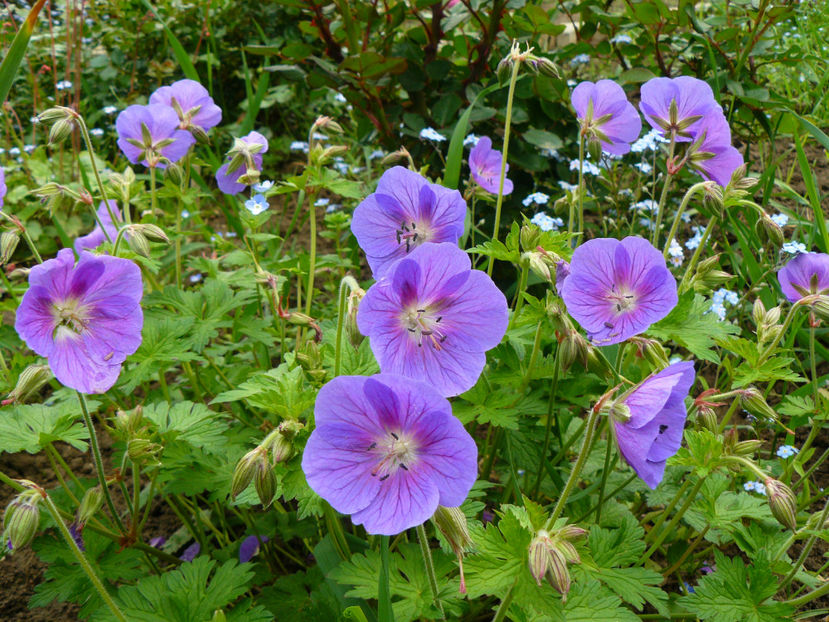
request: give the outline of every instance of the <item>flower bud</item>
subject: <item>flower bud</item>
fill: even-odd
[[[350,343],[356,348],[360,345],[364,338],[360,332],[357,323],[357,314],[360,303],[366,293],[363,289],[358,287],[350,292],[347,302],[347,310],[345,320],[345,328]]]
[[[738,442],[733,446],[732,451],[733,454],[739,456],[753,456],[757,451],[763,445],[763,441],[758,439],[747,440]]]
[[[255,473],[260,467],[261,462],[264,460],[266,453],[261,447],[257,447],[246,454],[240,459],[235,468],[231,482],[231,497],[235,499],[235,497],[246,489],[253,479]]]
[[[501,85],[505,84],[511,79],[512,65],[513,61],[509,55],[499,62],[496,72],[497,79]]]
[[[15,231],[4,231],[0,236],[0,266],[5,265],[11,258],[18,244],[20,237]]]
[[[296,436],[305,426],[300,422],[295,420],[286,420],[279,424],[276,430],[270,433],[261,446],[265,448],[270,454],[270,461],[271,465],[288,460],[294,455],[295,449],[293,445],[293,441]]]
[[[785,236],[781,227],[776,223],[764,212],[756,221],[755,230],[761,241],[770,243],[773,247],[781,247],[785,240]]]
[[[163,450],[162,446],[147,439],[141,438],[132,438],[127,443],[127,454],[131,461],[138,463],[157,464],[156,456]]]
[[[820,319],[829,323],[829,296],[825,295],[818,295],[815,301],[812,303],[811,308],[812,312]]]
[[[536,62],[536,68],[538,69],[539,73],[548,77],[558,78],[560,75],[557,65],[551,60],[545,57],[537,57]]]
[[[181,166],[174,162],[170,162],[167,166],[165,170],[165,176],[171,180],[174,184],[180,186],[183,180],[183,176]]]
[[[76,514],[77,523],[82,526],[100,510],[104,499],[102,490],[100,486],[96,486],[86,490]]]
[[[562,596],[562,600],[566,601],[567,595],[569,591],[571,582],[566,560],[556,546],[548,550],[548,580],[554,589],[556,589]]]
[[[531,542],[529,548],[528,562],[531,574],[535,578],[537,585],[541,586],[543,580],[547,573],[548,567],[548,551],[552,545],[549,535],[545,530],[540,530],[536,536]]]
[[[759,326],[764,323],[764,319],[766,314],[766,310],[764,305],[761,299],[757,298],[754,303],[752,310],[752,318],[756,326],[760,327]]]
[[[463,558],[465,549],[473,543],[469,531],[466,517],[458,507],[446,507],[439,505],[431,520],[446,539],[458,559],[460,574],[460,594],[466,594],[466,587],[463,566]]]
[[[539,229],[534,225],[525,223],[520,230],[519,237],[521,248],[525,251],[529,251],[535,249],[538,244],[540,233]]]
[[[69,108],[61,106],[57,106],[40,113],[37,118],[39,122],[44,123],[60,120],[69,120],[75,117],[75,113]]]
[[[169,244],[170,240],[164,231],[156,225],[152,224],[133,224],[127,226],[131,236],[135,232],[136,232],[151,240],[164,242]]]
[[[330,117],[328,116],[320,116],[313,122],[312,131],[316,129],[327,130],[335,133],[342,134],[344,131],[341,125]]]
[[[587,366],[587,354],[588,346],[586,341],[581,334],[574,330],[570,330],[565,336],[559,345],[559,363],[563,372],[568,370],[576,360],[580,360],[583,365]]]
[[[147,258],[151,258],[151,251],[149,242],[142,232],[137,230],[131,229],[130,234],[127,239],[130,248],[137,254]]]
[[[568,524],[558,530],[557,535],[561,538],[569,540],[579,539],[588,536],[588,531],[575,525]]]
[[[764,482],[769,501],[769,505],[772,513],[779,523],[793,531],[797,531],[797,503],[796,498],[792,490],[781,481],[771,478],[766,478]]]
[[[48,365],[28,365],[21,373],[14,388],[2,402],[3,405],[14,403],[23,403],[36,394],[53,376],[51,371]]]
[[[58,144],[62,142],[71,135],[75,128],[74,121],[67,119],[59,119],[51,126],[49,137],[49,144],[52,145]]]
[[[700,406],[698,409],[698,413],[699,419],[703,427],[712,432],[717,433],[719,429],[719,422],[715,411],[711,408],[707,406]]]
[[[753,387],[749,387],[741,392],[741,401],[744,408],[750,413],[758,417],[770,419],[774,421],[778,420],[776,412],[771,408],[758,390]]]
[[[3,522],[4,531],[3,536],[4,543],[9,542],[11,550],[17,550],[26,546],[32,541],[39,525],[39,507],[40,495],[32,491],[24,491],[10,502],[5,511]]]
[[[522,261],[528,261],[529,266],[533,273],[543,280],[548,282],[552,282],[552,276],[550,271],[550,267],[546,262],[543,256],[537,252],[528,252],[523,254]]]
[[[226,622],[227,619],[225,614],[222,609],[217,609],[214,613],[213,617],[212,617],[210,622]]]
[[[276,479],[273,469],[267,460],[262,460],[257,465],[254,475],[254,485],[258,496],[263,506],[266,508],[271,504],[275,495],[276,485]]]
[[[143,407],[140,404],[133,409],[128,411],[117,410],[115,421],[115,428],[126,438],[131,438],[139,428],[143,417]]]

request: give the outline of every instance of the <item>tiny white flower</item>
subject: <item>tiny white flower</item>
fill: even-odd
[[[116,113],[118,109],[115,106],[109,105],[102,108],[102,112],[103,112],[108,115],[112,115]]]
[[[346,97],[341,93],[337,92],[334,97],[335,101],[342,103],[346,103]]]
[[[332,213],[342,208],[341,204],[335,203],[330,203],[326,208],[326,213]]]
[[[446,141],[446,137],[441,134],[434,129],[435,128],[427,127],[421,130],[419,135],[421,139],[429,140],[438,143]]]
[[[585,160],[583,164],[583,173],[586,175],[592,175],[596,176],[600,175],[600,169],[593,163],[587,160]],[[579,171],[579,160],[570,160],[570,171]]]
[[[92,136],[99,137],[103,136],[105,131],[101,128],[93,128],[89,130],[89,132]]]
[[[558,180],[558,185],[564,190],[568,192],[573,192],[579,187],[575,184],[572,184],[568,182],[561,180],[559,182]]]
[[[185,219],[190,218],[191,215],[189,211],[185,209],[186,210],[182,210],[181,215],[181,217]]]
[[[309,148],[308,143],[304,141],[293,141],[290,145],[290,151],[301,151],[308,154]]]
[[[659,203],[652,199],[644,199],[640,201],[631,205],[630,209],[634,210],[638,210],[647,211],[656,214],[658,211]]]
[[[322,207],[327,205],[330,203],[330,199],[326,198],[320,198],[315,201],[314,206],[317,207]]]
[[[202,274],[198,273],[197,274],[191,275],[189,278],[190,282],[195,284],[202,280],[203,276]]]
[[[677,243],[676,239],[672,239],[669,246],[668,253],[671,259],[671,263],[675,266],[679,266],[682,264],[684,257],[684,252],[681,246]]]
[[[328,138],[325,134],[318,132],[314,132],[312,135],[312,139],[315,140],[320,141],[324,141],[328,140]]]
[[[638,169],[642,173],[646,175],[650,174],[653,170],[652,165],[644,161],[634,164],[634,167]]]

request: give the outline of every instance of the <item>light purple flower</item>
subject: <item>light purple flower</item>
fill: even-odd
[[[79,237],[75,240],[74,247],[76,253],[80,255],[81,251],[85,249],[91,250],[95,249],[107,240],[107,234],[110,242],[114,243],[118,234],[118,229],[110,217],[110,210],[119,223],[121,220],[121,213],[119,209],[118,204],[115,200],[109,199],[109,210],[102,200],[97,211],[98,218],[104,226],[104,230],[97,224],[89,234]]]
[[[368,533],[393,535],[423,523],[433,515],[438,505],[457,508],[466,498],[477,476],[477,446],[458,419],[453,416],[449,402],[430,385],[397,375],[380,374],[373,376],[340,376],[327,383],[319,392],[315,406],[315,429],[310,436],[302,457],[302,467],[310,487],[341,513],[350,514],[354,523],[363,525]]]
[[[381,277],[391,263],[405,256],[424,243],[450,242],[456,244],[463,232],[467,206],[459,192],[430,182],[420,175],[401,166],[396,166],[386,171],[379,180],[376,191],[368,196],[358,205],[353,214],[351,229],[366,256],[375,278]]]
[[[239,559],[240,563],[245,563],[251,560],[259,551],[261,543],[267,542],[269,538],[266,536],[251,535],[244,539],[240,546],[239,553]]]
[[[717,111],[704,117],[702,121],[696,126],[692,133],[693,144],[689,147],[688,162],[690,167],[706,179],[712,180],[724,187],[728,184],[734,171],[744,163],[741,153],[731,145],[731,134],[727,121],[721,111]]]
[[[582,134],[589,138],[599,140],[604,151],[618,155],[630,152],[630,143],[636,141],[641,131],[641,120],[635,108],[629,103],[621,86],[611,80],[604,79],[594,83],[588,81],[582,82],[572,91],[571,102],[580,121]]]
[[[778,277],[783,293],[790,302],[796,302],[805,296],[814,294],[829,295],[829,254],[809,252],[796,255],[778,272]]]
[[[40,356],[46,357],[55,376],[64,385],[84,393],[104,393],[117,381],[123,361],[137,349],[141,342],[143,315],[140,303],[143,293],[141,274],[137,265],[130,260],[106,255],[95,256],[84,250],[76,264],[72,249],[62,249],[56,257],[32,268],[29,275],[29,286],[17,311],[15,327],[22,340]]]
[[[198,542],[194,542],[184,550],[180,556],[179,559],[186,562],[192,562],[199,553],[200,551],[200,545]]]
[[[197,81],[186,79],[182,79],[168,86],[159,87],[150,97],[149,103],[169,106],[175,111],[180,121],[179,127],[183,130],[189,130],[194,127],[204,132],[218,125],[222,117],[222,111],[214,102],[208,91]]]
[[[575,250],[570,263],[570,272],[561,288],[561,293],[570,314],[586,331],[596,345],[608,345],[621,342],[644,331],[653,323],[665,317],[678,302],[676,281],[667,267],[663,254],[642,237],[627,237],[620,241],[609,238],[597,238],[584,243]]]
[[[650,488],[655,489],[662,479],[667,459],[677,452],[681,444],[687,412],[684,400],[694,382],[695,374],[693,362],[687,361],[672,364],[658,373],[649,377],[618,400],[611,408],[610,412],[614,433],[620,453],[637,474]]]
[[[681,76],[676,78],[654,78],[644,83],[641,88],[640,108],[647,122],[656,130],[668,136],[674,131],[676,141],[690,141],[703,118],[709,115],[722,115],[722,109],[715,99],[711,87],[704,81],[688,76]]]
[[[475,146],[470,152],[469,161],[472,177],[487,192],[497,195],[499,190],[502,158],[502,152],[492,149],[492,140],[488,137],[484,136],[479,138]],[[513,190],[513,182],[504,176],[503,195],[509,195]],[[510,170],[507,163],[505,170],[505,175]]]
[[[357,321],[360,332],[370,338],[370,345],[382,372],[398,374],[427,383],[444,396],[457,395],[473,387],[486,363],[485,352],[499,344],[506,330],[508,319],[508,310],[505,297],[485,273],[471,268],[469,256],[452,243],[422,245],[390,268],[386,276],[372,286],[359,306]]]
[[[246,185],[239,182],[239,178],[247,172],[247,163],[243,160],[240,165],[232,171],[227,172],[233,156],[228,156],[228,161],[220,167],[216,173],[216,178],[219,189],[226,194],[233,195],[237,194],[245,189]],[[261,171],[262,167],[263,154],[268,151],[268,141],[266,137],[256,131],[252,131],[247,135],[239,140],[250,145],[262,145],[262,149],[256,152],[251,154],[251,163],[256,170]]]
[[[183,158],[196,141],[189,132],[179,129],[179,120],[174,110],[166,105],[151,104],[146,106],[136,105],[129,106],[119,114],[116,120],[116,129],[119,137],[117,144],[129,161],[151,167],[165,168],[167,163],[162,161],[162,157],[174,163]]]
[[[7,191],[7,187],[5,181],[5,172],[1,164],[0,167],[0,208],[2,208],[4,204],[4,199],[6,195]]]

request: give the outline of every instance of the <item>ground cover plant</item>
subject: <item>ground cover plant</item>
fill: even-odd
[[[40,0],[4,5],[0,75],[4,140],[0,153],[0,373],[5,387],[0,414],[0,501],[4,502],[0,606],[8,620],[518,620],[819,620],[829,614],[829,480],[829,339],[829,265],[826,64],[829,9],[820,3],[718,2],[382,2],[69,2],[60,6]]]

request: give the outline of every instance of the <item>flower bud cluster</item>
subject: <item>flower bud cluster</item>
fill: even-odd
[[[253,482],[260,501],[265,507],[269,506],[275,496],[276,486],[276,480],[274,468],[277,463],[290,459],[296,452],[294,442],[297,435],[305,426],[300,422],[295,420],[285,420],[263,440],[261,444],[243,456],[237,464],[231,482],[231,497],[234,498],[243,491]]]
[[[781,314],[781,307],[777,306],[767,311],[762,301],[758,298],[753,305],[752,316],[756,326],[756,333],[759,345],[762,345],[776,340],[784,328],[780,322]]]
[[[571,581],[567,564],[580,563],[580,556],[571,541],[578,539],[587,535],[587,531],[573,525],[566,525],[560,529],[550,532],[544,529],[538,531],[529,546],[529,565],[531,573],[540,587],[542,581],[546,578],[550,585],[560,593],[565,602],[570,588]]]
[[[690,282],[695,292],[707,294],[733,278],[731,274],[719,269],[719,254],[699,262],[693,277]]]

